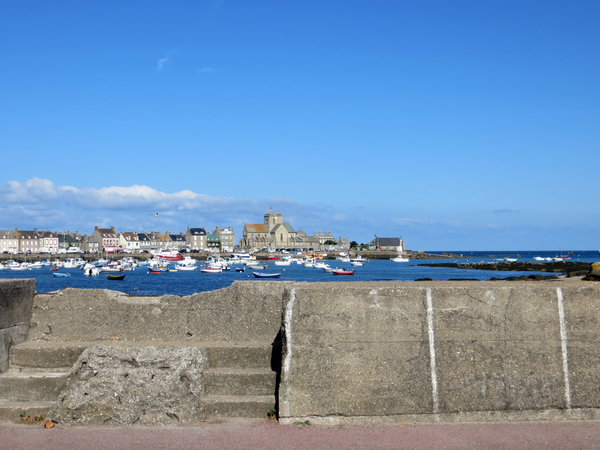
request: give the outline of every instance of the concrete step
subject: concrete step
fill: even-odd
[[[269,343],[257,343],[257,344],[238,346],[211,344],[206,345],[209,367],[214,368],[271,368],[274,370],[279,370],[279,361],[278,356],[281,352],[281,346],[276,344],[275,347]]]
[[[52,343],[36,341],[32,341],[13,346],[10,348],[10,368],[36,369],[71,368],[83,351],[92,344],[82,343]]]
[[[201,342],[193,344],[206,348],[210,368],[271,368],[278,371],[280,367],[279,356],[281,352],[281,343],[272,344],[267,342],[238,345],[216,342]],[[74,343],[56,342],[30,341],[11,347],[10,364],[12,368],[43,368],[72,367],[78,358],[85,349],[97,344],[89,342],[80,342]],[[156,345],[156,343],[122,343],[119,345]],[[174,343],[176,347],[182,343]],[[160,345],[169,345],[167,342]]]
[[[62,371],[52,372],[48,371],[38,372],[22,372],[11,368],[7,372],[0,374],[0,398],[4,401],[34,402],[41,401],[53,401],[57,399],[61,391],[65,388],[68,378],[68,372]]]
[[[276,387],[277,373],[267,369],[242,369],[222,368],[218,369],[210,368],[205,373],[205,390],[208,395],[238,395],[242,396],[249,395],[274,395]]]
[[[5,422],[14,422],[21,421],[21,414],[26,414],[30,416],[46,416],[52,403],[51,401],[26,402],[6,401],[0,401],[0,421]]]
[[[230,417],[257,418],[267,418],[269,414],[275,407],[275,395],[255,396],[238,396],[216,395],[208,395],[202,399],[202,407],[207,415]]]

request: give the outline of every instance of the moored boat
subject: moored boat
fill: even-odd
[[[257,278],[279,278],[281,275],[281,273],[265,273],[253,272],[254,276]]]
[[[114,275],[108,274],[107,277],[110,280],[123,280],[125,276],[125,274],[119,275]]]
[[[396,262],[409,262],[409,260],[410,259],[399,256],[398,257],[392,258],[390,258],[391,261]]]
[[[195,265],[177,265],[174,267],[178,270],[185,271],[192,271],[197,270],[197,266]]]
[[[354,270],[340,269],[336,269],[338,270],[333,270],[330,272],[334,275],[354,275],[355,271]]]
[[[178,250],[179,249],[160,249],[160,250],[152,252],[153,257],[157,258],[161,258],[165,259],[169,261],[178,261],[182,259],[181,255]]]
[[[70,277],[70,274],[68,273],[59,272],[55,272],[53,273],[54,277]]]

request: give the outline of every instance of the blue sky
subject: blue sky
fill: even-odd
[[[13,2],[0,0],[0,151],[4,180],[0,180],[0,229],[42,229],[92,232],[96,224],[122,230],[183,232],[189,227],[233,226],[240,238],[244,223],[259,223],[271,206],[298,230],[325,231],[363,243],[375,236],[402,236],[408,248],[415,250],[496,250],[595,249],[600,247],[600,202],[596,201],[600,164],[600,2],[596,1],[285,1],[33,1]]]

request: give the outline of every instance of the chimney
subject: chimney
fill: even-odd
[[[114,226],[111,226],[111,230],[114,234],[115,230]]]
[[[95,226],[95,231],[98,231],[99,227],[97,226]]]
[[[34,232],[36,232],[37,234],[38,229],[36,228],[34,228]]]
[[[183,232],[181,231],[180,230],[180,235],[184,236],[183,235]]]

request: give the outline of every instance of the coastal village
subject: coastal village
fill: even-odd
[[[236,234],[232,227],[216,227],[211,231],[207,231],[206,227],[188,227],[186,231],[173,232],[145,231],[116,231],[114,226],[103,228],[97,226],[89,233],[82,234],[78,231],[73,232],[69,231],[31,230],[0,230],[0,254],[44,254],[77,253],[148,253],[165,249],[176,249],[183,252],[232,252],[237,249],[248,251],[272,251],[282,249],[305,251],[314,250],[344,251],[350,249],[352,242],[346,237],[335,237],[331,232],[315,231],[310,235],[301,229],[297,231],[289,222],[284,222],[283,213],[265,213],[263,223],[244,225],[243,233],[236,245]],[[404,251],[404,242],[398,237],[387,238],[376,236],[367,246],[372,250]]]

